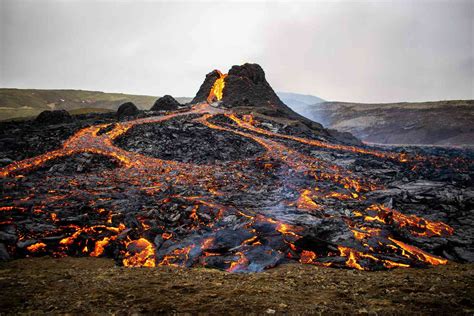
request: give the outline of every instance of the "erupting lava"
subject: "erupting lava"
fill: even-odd
[[[225,84],[225,79],[227,76],[227,74],[223,74],[219,71],[217,69],[217,73],[218,71],[220,77],[215,81],[212,87],[208,97],[207,99],[208,103],[211,103],[215,101],[219,101],[221,100],[223,96],[223,92]]]
[[[152,267],[160,265],[209,266],[233,272],[246,271],[260,271],[286,261],[294,260],[307,264],[368,270],[444,264],[448,261],[407,243],[407,238],[427,238],[453,235],[453,229],[446,224],[403,213],[380,204],[366,205],[365,194],[381,187],[374,179],[361,179],[343,167],[312,156],[294,148],[293,143],[319,150],[331,150],[388,159],[400,164],[410,160],[406,155],[350,146],[278,133],[264,128],[254,116],[213,107],[208,104],[222,99],[226,75],[219,72],[220,76],[214,83],[206,103],[196,104],[186,111],[181,110],[159,116],[88,127],[79,131],[65,142],[61,148],[30,159],[15,162],[0,170],[0,175],[10,192],[16,192],[16,197],[3,196],[0,209],[1,225],[15,226],[20,230],[18,243],[27,243],[27,247],[11,246],[8,250],[15,256],[45,255],[64,256],[68,255],[113,256],[123,265]],[[214,131],[230,133],[256,143],[264,149],[263,154],[234,162],[202,165],[154,158],[120,148],[114,142],[139,124],[157,124],[174,119],[186,118]],[[117,162],[119,167],[94,174],[42,178],[21,192],[22,179],[51,161],[83,153],[99,154]],[[236,192],[256,196],[267,184],[268,179],[277,183],[268,203],[262,206],[236,205],[229,197]],[[312,227],[338,226],[345,239],[339,239],[339,243],[311,237]],[[142,201],[130,208],[116,202],[134,198]],[[41,203],[32,204],[28,201],[41,196]],[[288,191],[284,199],[270,200],[283,195],[282,191]],[[35,227],[31,221],[43,228],[35,230],[26,227]],[[297,218],[312,218],[306,224]],[[288,214],[297,214],[292,221]]]

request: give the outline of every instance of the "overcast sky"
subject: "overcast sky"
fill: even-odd
[[[416,101],[474,98],[474,1],[402,1],[262,2],[219,2],[107,1],[79,1],[1,0],[0,30],[0,86],[5,87],[30,88],[68,88],[155,95],[194,96],[207,73],[216,68],[226,72],[232,65],[247,62],[260,63],[266,72],[267,79],[275,90],[311,94],[330,100],[372,102]]]

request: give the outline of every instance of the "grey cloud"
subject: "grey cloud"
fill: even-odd
[[[0,76],[1,86],[27,88],[68,88],[113,91],[157,95],[168,93],[177,96],[191,96],[196,92],[206,73],[215,68],[226,71],[231,65],[246,62],[258,62],[264,67],[270,82],[276,90],[315,94],[327,99],[368,102],[416,101],[447,99],[474,99],[473,37],[474,1],[465,1],[297,2],[222,2],[106,1],[49,1],[1,0],[1,43]]]

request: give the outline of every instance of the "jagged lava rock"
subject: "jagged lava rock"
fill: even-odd
[[[154,104],[151,108],[150,110],[153,111],[169,111],[176,110],[180,107],[180,103],[170,95],[166,95],[156,100]]]
[[[116,114],[119,119],[125,117],[130,116],[134,116],[138,114],[139,112],[138,108],[137,107],[134,103],[130,102],[126,102],[119,106],[119,107]]]
[[[46,125],[54,124],[58,124],[71,122],[74,120],[72,116],[65,110],[55,110],[53,111],[47,110],[42,112],[36,117],[35,122],[42,124],[48,124]]]

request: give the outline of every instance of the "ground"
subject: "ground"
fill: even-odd
[[[222,272],[214,269],[196,268],[190,269],[169,267],[147,268],[129,268],[117,267],[113,260],[92,258],[66,258],[56,259],[45,257],[22,259],[0,264],[0,314],[35,313],[72,313],[76,314],[91,313],[126,313],[171,312],[224,314],[261,313],[305,313],[330,312],[334,313],[421,314],[474,314],[474,264],[450,264],[426,269],[399,269],[375,272],[327,268],[296,264],[284,265],[261,273],[243,274]]]

